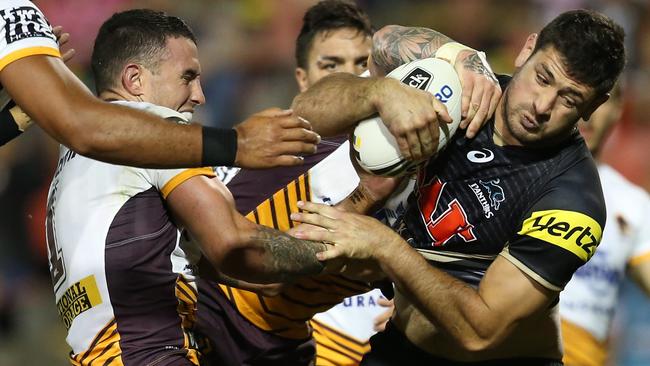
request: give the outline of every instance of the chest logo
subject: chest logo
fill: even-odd
[[[444,187],[447,183],[443,183],[437,178],[432,184],[424,186],[419,190],[419,202],[420,213],[429,235],[433,242],[433,246],[442,246],[449,240],[458,234],[466,243],[477,240],[473,230],[474,226],[468,222],[467,214],[458,200],[454,199],[447,204],[447,208],[439,215],[435,216]]]
[[[487,181],[479,180],[479,183],[473,183],[468,185],[477,198],[482,207],[485,217],[489,219],[495,215],[493,211],[498,211],[501,203],[505,201],[505,194],[502,187],[500,185],[500,178]],[[487,199],[484,193],[484,189],[487,192]]]
[[[466,156],[469,161],[475,163],[486,163],[492,161],[494,158],[494,153],[490,150],[485,148],[481,148],[483,149],[469,151]]]

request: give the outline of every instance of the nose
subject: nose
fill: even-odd
[[[557,93],[549,88],[545,88],[544,90],[540,91],[536,97],[533,102],[534,111],[536,115],[536,117],[540,119],[540,122],[549,119],[554,104],[555,104],[557,97]]]
[[[339,71],[352,74],[357,75],[360,73],[360,70],[358,70],[354,62],[353,61],[349,61],[344,63]]]
[[[191,102],[196,105],[201,105],[205,104],[205,98],[200,81],[198,78],[197,79],[193,81],[190,97]]]

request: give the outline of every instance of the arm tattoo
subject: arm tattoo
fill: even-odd
[[[267,254],[266,267],[266,271],[269,275],[271,280],[275,282],[289,282],[295,280],[295,276],[319,274],[325,266],[316,257],[316,253],[327,250],[324,243],[298,239],[276,230],[258,225],[252,240],[260,244]]]
[[[481,58],[478,53],[473,53],[467,57],[463,61],[463,67],[467,70],[477,74],[481,74],[486,76],[489,79],[498,84],[498,82],[495,76],[490,69],[485,66]]]
[[[373,42],[372,57],[374,62],[387,73],[399,66],[403,64],[417,59],[421,59],[434,56],[438,48],[444,44],[453,41],[453,40],[443,34],[427,28],[416,27],[388,26],[378,32],[373,38]]]

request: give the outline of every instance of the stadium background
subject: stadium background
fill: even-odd
[[[297,91],[293,76],[294,64],[294,40],[299,30],[303,13],[316,0],[35,0],[53,25],[63,25],[72,35],[70,46],[77,50],[77,55],[70,63],[70,67],[91,86],[88,63],[93,40],[100,24],[115,11],[144,7],[163,10],[186,19],[199,37],[199,48],[203,69],[202,82],[208,103],[196,116],[199,121],[219,121],[219,126],[230,126],[256,111],[272,106],[287,107]],[[617,128],[605,147],[604,159],[637,184],[650,190],[650,95],[647,91],[650,80],[650,2],[646,0],[484,0],[399,0],[358,0],[377,27],[388,24],[416,25],[434,28],[464,43],[485,51],[496,72],[512,72],[512,61],[527,35],[536,30],[561,11],[581,7],[600,9],[623,25],[628,35],[628,65],[625,75],[626,102],[624,120]],[[57,145],[36,127],[0,150],[0,365],[68,365],[64,327],[57,317],[47,268],[44,233],[44,208],[49,182],[57,157]],[[650,303],[634,285],[626,282],[614,329],[614,365],[650,365]]]

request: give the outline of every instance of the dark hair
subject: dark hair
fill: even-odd
[[[305,68],[307,64],[307,56],[315,35],[321,32],[344,28],[353,28],[365,35],[372,36],[373,30],[368,15],[364,12],[355,4],[351,2],[340,0],[324,0],[308,9],[303,18],[303,25],[296,41],[296,46],[295,55],[298,68],[299,67]]]
[[[595,89],[597,94],[605,94],[612,88],[625,65],[625,52],[624,43],[625,33],[622,27],[606,16],[597,12],[589,10],[573,10],[561,14],[543,28],[539,34],[535,49],[535,52],[548,46],[554,47],[562,57],[570,77]]]
[[[91,65],[95,80],[97,93],[99,93],[113,86],[115,81],[125,64],[132,62],[140,64],[151,70],[156,70],[160,56],[166,46],[167,38],[187,38],[196,43],[195,37],[192,31],[184,21],[178,17],[170,16],[165,13],[146,9],[136,9],[117,13],[107,20],[101,27],[96,38],[91,61]]]

